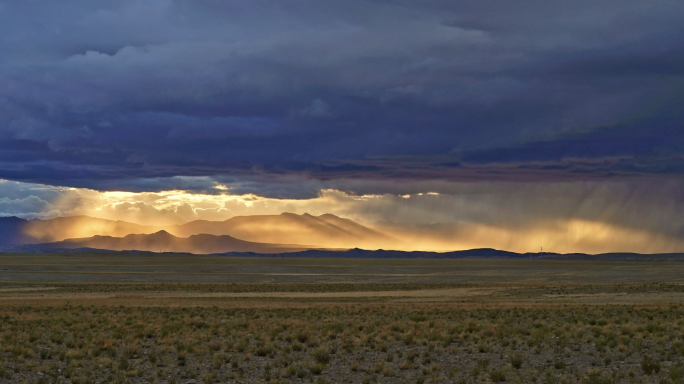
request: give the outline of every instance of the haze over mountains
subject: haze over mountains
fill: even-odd
[[[70,239],[52,243],[40,244],[41,247],[70,249],[85,248],[90,248],[120,251],[133,250],[144,251],[207,254],[231,252],[276,253],[296,252],[314,248],[295,245],[268,244],[244,241],[227,235],[220,236],[204,234],[192,235],[187,238],[176,237],[163,230],[152,234],[131,234],[123,237],[101,236],[95,236],[86,238]]]
[[[199,220],[180,225],[164,227],[144,226],[132,223],[94,218],[85,216],[63,217],[47,220],[24,220],[12,217],[0,218],[0,245],[11,246],[33,244],[51,248],[93,248],[115,250],[133,250],[204,253],[241,252],[273,253],[325,248],[365,248],[374,249],[391,245],[394,240],[388,236],[350,220],[327,214],[318,216],[284,213],[280,215],[239,216],[223,221],[213,221]]]
[[[347,219],[328,214],[318,216],[284,213],[279,215],[238,216],[224,221],[197,220],[185,224],[165,227],[145,226],[122,221],[115,221],[84,216],[64,217],[48,220],[25,220],[14,217],[0,217],[0,250],[4,252],[50,252],[71,249],[75,250],[94,249],[117,251],[135,251],[207,254],[224,254],[230,256],[241,256],[278,255],[286,257],[396,258],[545,258],[560,259],[683,261],[684,253],[643,254],[620,252],[592,254],[582,253],[519,253],[486,248],[475,248],[466,250],[445,252],[401,250],[404,245],[412,242],[412,238],[397,239]],[[401,232],[389,231],[395,235]]]
[[[184,237],[201,233],[217,235],[230,235],[243,240],[268,243],[281,243],[312,244],[322,246],[338,248],[376,248],[380,245],[391,245],[392,238],[348,219],[341,218],[331,214],[325,214],[317,216],[306,214],[299,215],[291,213],[285,213],[278,215],[237,216],[228,220],[218,222],[201,220],[193,221],[182,225],[163,228],[176,236]]]
[[[72,216],[70,217],[62,217],[46,220],[34,220],[26,221],[24,228],[25,243],[31,244],[55,242],[75,238],[82,238],[96,236],[107,236],[122,237],[131,234],[149,234],[157,232],[164,228],[149,226],[144,226],[123,221],[116,221],[96,218],[85,216]]]

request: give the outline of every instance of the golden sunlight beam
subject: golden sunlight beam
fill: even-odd
[[[421,193],[406,195],[365,195],[357,196],[334,190],[323,190],[318,197],[310,199],[275,199],[251,195],[232,195],[227,192],[216,194],[196,194],[178,190],[140,193],[70,189],[53,205],[72,207],[68,215],[84,215],[96,218],[133,223],[138,226],[117,225],[83,220],[69,228],[44,228],[48,237],[61,231],[59,236],[82,237],[97,235],[123,236],[129,233],[151,233],[163,228],[180,237],[200,233],[228,234],[248,241],[315,245],[320,247],[442,251],[478,248],[494,248],[519,252],[538,252],[541,246],[547,251],[565,253],[577,252],[594,253],[617,251],[646,252],[676,252],[684,247],[684,243],[680,239],[643,228],[635,228],[606,220],[575,218],[543,218],[520,224],[503,215],[498,218],[487,201],[469,201],[435,193]],[[232,226],[229,234],[213,228],[211,223],[181,230],[174,226],[198,220],[218,222],[238,216],[279,215],[285,212],[317,216],[328,213],[347,218],[385,235],[385,238],[366,236],[363,240],[346,237],[323,236],[310,231],[301,224],[288,224],[285,228],[280,221],[269,222],[265,219]]]

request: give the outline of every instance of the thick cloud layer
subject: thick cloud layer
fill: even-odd
[[[363,178],[369,183],[408,179],[430,181],[512,181],[593,180],[626,176],[681,177],[684,173],[684,26],[684,5],[665,1],[394,1],[173,1],[169,0],[36,2],[6,1],[0,8],[0,178],[106,190],[155,191],[178,189],[215,193],[216,181],[239,192],[278,197],[313,197],[323,188],[337,188]],[[31,207],[42,202],[24,200],[17,206]]]

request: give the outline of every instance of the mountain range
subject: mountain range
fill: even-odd
[[[71,239],[55,242],[36,245],[37,247],[67,249],[91,248],[118,251],[135,250],[140,251],[163,252],[206,254],[231,252],[276,253],[296,252],[314,248],[305,246],[261,243],[245,241],[226,235],[219,236],[206,234],[191,235],[187,238],[176,237],[163,230],[152,234],[131,234],[123,237],[103,236],[97,235],[92,237]]]
[[[199,220],[172,226],[147,226],[121,221],[116,221],[83,216],[63,217],[47,220],[26,220],[14,217],[0,217],[0,252],[62,252],[68,250],[94,250],[210,254],[233,256],[331,257],[354,258],[495,258],[538,259],[542,258],[565,260],[585,259],[598,260],[639,260],[684,261],[684,253],[662,254],[610,253],[593,255],[580,253],[567,254],[549,253],[518,253],[485,248],[451,252],[407,251],[397,250],[405,239],[397,239],[348,219],[329,214],[319,215],[283,213],[279,215],[238,216],[224,221],[213,221]]]
[[[519,253],[487,248],[481,248],[448,252],[417,251],[365,250],[356,248],[345,250],[311,249],[298,251],[293,247],[284,252],[274,253],[244,251],[237,251],[210,253],[209,256],[222,257],[251,257],[316,258],[365,259],[493,259],[517,259],[524,263],[529,260],[557,260],[572,261],[576,260],[603,261],[654,262],[684,262],[684,253],[666,253],[646,254],[623,252],[604,253],[598,254],[574,253],[565,254],[549,252],[531,253]],[[53,243],[45,245],[0,246],[0,252],[17,254],[54,253],[70,255],[86,255],[90,257],[96,257],[100,255],[148,255],[152,252],[156,253],[159,251],[129,250],[117,251],[92,248],[59,248],[59,244]],[[162,256],[184,255],[188,252],[171,252],[165,251]],[[83,244],[75,242],[71,246]],[[274,251],[278,249],[269,249]]]
[[[180,225],[162,227],[156,226],[145,226],[127,222],[102,219],[85,216],[62,217],[48,220],[25,220],[14,217],[0,218],[0,246],[35,245],[44,248],[93,248],[113,250],[133,250],[204,253],[243,252],[272,253],[301,251],[306,249],[339,248],[349,249],[354,247],[375,248],[391,246],[394,240],[388,236],[350,220],[330,214],[315,216],[308,214],[283,213],[278,215],[237,216],[224,221],[197,220]]]
[[[185,237],[195,234],[230,235],[243,240],[268,243],[285,243],[312,244],[320,246],[339,248],[378,248],[378,245],[391,245],[392,238],[348,219],[329,214],[314,216],[306,213],[301,215],[290,213],[284,213],[277,215],[237,216],[224,221],[211,221],[199,220],[176,226],[164,227],[166,231],[177,236]]]
[[[343,251],[321,250],[309,250],[271,255],[232,252],[220,254],[225,256],[273,257],[318,258],[362,258],[385,259],[394,258],[413,259],[417,258],[426,259],[517,259],[522,261],[529,260],[581,260],[604,261],[629,261],[672,262],[684,262],[684,253],[664,253],[646,254],[623,252],[616,252],[595,254],[577,253],[569,253],[565,254],[552,252],[520,253],[488,248],[482,248],[445,252],[419,251],[380,250],[367,250],[355,248]]]

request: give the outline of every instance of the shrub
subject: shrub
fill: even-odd
[[[283,372],[282,376],[285,378],[289,378],[296,375],[297,371],[297,367],[293,365],[291,365]]]
[[[309,338],[307,334],[303,332],[301,332],[297,334],[296,339],[301,343],[306,343],[308,339]]]
[[[216,378],[216,374],[214,373],[205,373],[203,377],[203,382],[206,384],[212,384],[215,382]]]
[[[324,348],[318,348],[314,353],[314,358],[316,362],[323,365],[327,365],[330,361],[330,356],[328,350]]]
[[[582,380],[582,384],[612,384],[615,382],[614,378],[608,375],[604,375],[600,370],[590,370],[587,374],[587,376]]]
[[[245,340],[241,340],[236,346],[236,350],[241,353],[245,352],[248,347],[249,347],[249,343]]]
[[[653,373],[659,373],[660,371],[660,363],[651,357],[646,356],[643,360],[642,359],[641,366],[643,371],[646,375],[650,375]]]
[[[273,352],[273,348],[270,346],[262,345],[257,348],[255,352],[256,356],[263,357],[268,355],[272,353]]]
[[[309,368],[310,372],[315,375],[318,375],[322,373],[325,367],[323,364],[317,363],[316,363]]]
[[[512,366],[516,369],[520,369],[522,366],[524,360],[524,356],[519,353],[515,353],[510,356],[510,362]]]
[[[0,366],[0,378],[10,379],[12,377],[12,373],[6,370],[4,366]]]
[[[506,380],[506,378],[504,372],[499,370],[492,370],[489,375],[490,379],[494,382],[502,382]]]
[[[129,363],[127,358],[123,358],[123,356],[119,361],[118,365],[118,369],[122,371],[128,370],[129,366]]]

